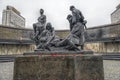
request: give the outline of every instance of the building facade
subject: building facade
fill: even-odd
[[[111,15],[111,21],[112,23],[116,23],[120,22],[120,3],[116,8],[116,9]]]
[[[19,11],[13,7],[11,6],[7,6],[5,10],[3,10],[2,21],[2,25],[13,27],[19,27],[17,28],[24,27],[25,27],[25,18],[22,16],[21,15]]]

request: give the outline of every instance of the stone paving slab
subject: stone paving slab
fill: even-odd
[[[120,60],[105,60],[103,61],[104,65],[104,76],[105,80],[120,80]]]
[[[12,62],[0,62],[0,80],[13,80],[13,71],[14,63]]]

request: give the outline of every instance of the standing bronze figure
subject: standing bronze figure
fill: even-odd
[[[77,9],[73,6],[70,6],[70,10],[72,13],[72,15],[68,15],[68,17],[67,18],[70,24],[70,29],[72,37],[70,35],[70,39],[72,39],[72,40],[76,45],[80,45],[82,50],[84,47],[85,37],[84,39],[84,34],[86,26],[85,23],[86,25],[86,21],[84,19],[84,15],[83,17],[82,12]]]

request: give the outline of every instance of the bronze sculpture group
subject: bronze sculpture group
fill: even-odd
[[[85,22],[84,17],[80,11],[73,6],[70,6],[70,11],[72,12],[72,16],[70,13],[67,17],[68,22],[69,20],[70,28],[70,34],[64,39],[62,39],[55,35],[55,33],[54,29],[51,24],[52,23],[47,22],[49,23],[46,23],[46,16],[44,14],[44,10],[42,9],[40,9],[40,17],[38,18],[38,22],[33,24],[34,34],[34,35],[33,39],[36,44],[37,48],[37,50],[44,51],[48,50],[47,51],[63,50],[67,51],[65,50],[72,51],[79,51],[83,49],[85,40],[84,35],[85,30],[86,26],[85,27],[86,21]],[[80,46],[81,46],[81,49],[77,47]]]

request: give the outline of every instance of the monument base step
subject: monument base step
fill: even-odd
[[[79,54],[75,52],[73,53],[68,53],[64,54],[57,53],[59,54],[52,53],[48,53],[40,55],[30,55],[32,53],[29,53],[29,55],[23,55],[25,56],[17,57],[15,58],[14,71],[14,80],[104,80],[103,63],[103,61],[102,56],[97,56],[90,54],[92,55]],[[41,51],[40,53],[42,53]],[[34,54],[36,54],[35,52]]]

